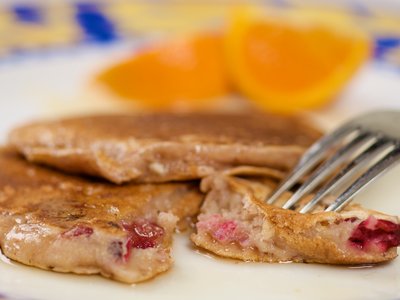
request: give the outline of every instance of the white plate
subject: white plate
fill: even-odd
[[[371,267],[356,268],[306,264],[275,264],[245,263],[228,260],[216,259],[196,251],[192,248],[186,236],[176,236],[173,254],[176,262],[171,270],[151,281],[133,286],[122,284],[96,276],[82,276],[49,272],[11,262],[3,256],[0,263],[0,293],[14,299],[145,299],[202,299],[206,298],[225,299],[362,299],[400,299],[400,258],[388,264]],[[104,57],[114,57],[123,55],[128,52],[125,45],[106,49],[86,48],[77,51],[50,56],[25,59],[0,64],[0,141],[5,141],[6,132],[18,123],[25,122],[33,118],[55,116],[79,112],[110,110],[110,105],[87,91],[92,74],[109,61]],[[374,108],[400,108],[400,75],[378,66],[367,66],[342,95],[341,100],[327,109],[316,114],[317,119],[332,127],[343,119],[362,111]],[[396,168],[359,196],[365,206],[400,216],[400,184],[400,168]]]

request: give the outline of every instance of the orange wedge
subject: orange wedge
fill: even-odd
[[[230,73],[237,88],[245,95],[261,107],[270,110],[283,113],[288,113],[318,107],[330,101],[368,57],[370,52],[370,41],[364,34],[353,27],[329,23],[302,17],[298,15],[285,15],[277,14],[263,15],[247,10],[242,10],[235,13],[226,35],[225,42],[226,55]]]
[[[124,98],[137,100],[143,106],[154,109],[166,109],[179,107],[188,108],[201,107],[214,101],[218,97],[226,95],[229,90],[226,71],[223,61],[223,40],[219,34],[213,33],[203,33],[192,37],[173,40],[160,43],[143,50],[132,57],[106,70],[99,75],[98,79],[116,94]]]

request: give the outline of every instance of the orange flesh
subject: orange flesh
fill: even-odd
[[[106,70],[99,75],[98,80],[110,90],[120,97],[133,100],[145,107],[157,110],[176,108],[193,109],[213,106],[217,99],[229,94],[231,81],[240,93],[248,98],[261,108],[283,113],[289,113],[320,106],[332,100],[348,80],[368,57],[370,45],[368,40],[363,33],[352,27],[339,30],[331,24],[321,24],[309,19],[295,20],[281,18],[253,17],[252,14],[239,13],[225,34],[209,33],[201,33],[188,38],[162,42],[138,52],[132,57]]]
[[[224,65],[222,40],[219,34],[204,34],[193,38],[171,41],[145,49],[133,57],[105,71],[99,76],[99,80],[118,95],[126,98],[139,100],[142,104],[155,108],[163,108],[171,106],[183,101],[187,101],[194,105],[200,105],[209,102],[214,98],[227,94],[229,89]]]
[[[265,15],[261,18],[259,12],[243,11],[237,11],[232,20],[225,37],[225,53],[232,81],[240,92],[260,108],[281,113],[291,113],[321,106],[331,101],[335,95],[339,92],[359,67],[368,59],[370,47],[368,37],[361,31],[354,27],[323,22],[308,18],[294,18],[289,15]]]
[[[246,64],[254,79],[258,81],[268,89],[276,90],[293,91],[301,90],[315,85],[338,68],[351,49],[351,41],[336,36],[330,31],[323,28],[307,28],[301,31],[289,27],[281,24],[271,24],[265,23],[252,26],[246,33],[243,39],[243,54]]]

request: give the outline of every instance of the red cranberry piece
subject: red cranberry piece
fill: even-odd
[[[130,256],[132,248],[144,249],[156,247],[159,243],[161,238],[164,234],[164,229],[156,224],[152,222],[146,221],[136,221],[131,223],[122,225],[124,229],[129,232],[129,236],[126,245],[126,251],[124,255],[124,259],[128,260]]]
[[[394,232],[399,229],[400,224],[396,224],[387,220],[378,220],[376,227],[383,230],[387,232],[391,232],[392,231]]]
[[[207,220],[198,222],[197,225],[198,230],[206,231],[210,233],[212,237],[220,242],[224,243],[237,242],[242,243],[248,240],[248,234],[241,229],[234,220],[230,220],[224,219],[221,215],[213,215],[209,218]]]
[[[62,233],[62,236],[65,237],[76,237],[84,235],[84,236],[88,237],[92,235],[94,231],[93,228],[83,225],[78,225],[74,227],[67,231]]]
[[[235,232],[237,228],[237,223],[231,220],[226,220],[228,221],[223,221],[219,223],[217,227],[213,233],[213,236],[218,240],[223,241],[230,240],[235,236]]]
[[[392,222],[387,220],[377,219],[371,215],[367,220],[365,220],[358,225],[354,230],[349,238],[349,242],[354,246],[358,248],[363,250],[367,250],[371,245],[375,245],[381,252],[385,252],[390,248],[400,246],[400,224],[396,224]]]

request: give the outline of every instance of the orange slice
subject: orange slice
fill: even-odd
[[[233,81],[241,92],[261,107],[273,111],[287,113],[321,106],[331,100],[360,66],[369,57],[370,42],[363,33],[349,26],[345,27],[341,25],[318,21],[296,15],[292,16],[278,14],[260,15],[248,10],[242,10],[235,13],[226,35],[225,46],[228,64]]]
[[[116,94],[124,98],[133,99],[138,101],[145,106],[154,109],[165,109],[179,107],[187,108],[200,107],[211,103],[218,97],[226,95],[229,90],[227,76],[223,60],[223,40],[219,34],[213,33],[203,33],[193,37],[173,40],[160,43],[143,50],[132,57],[106,70],[99,75],[98,79]]]

